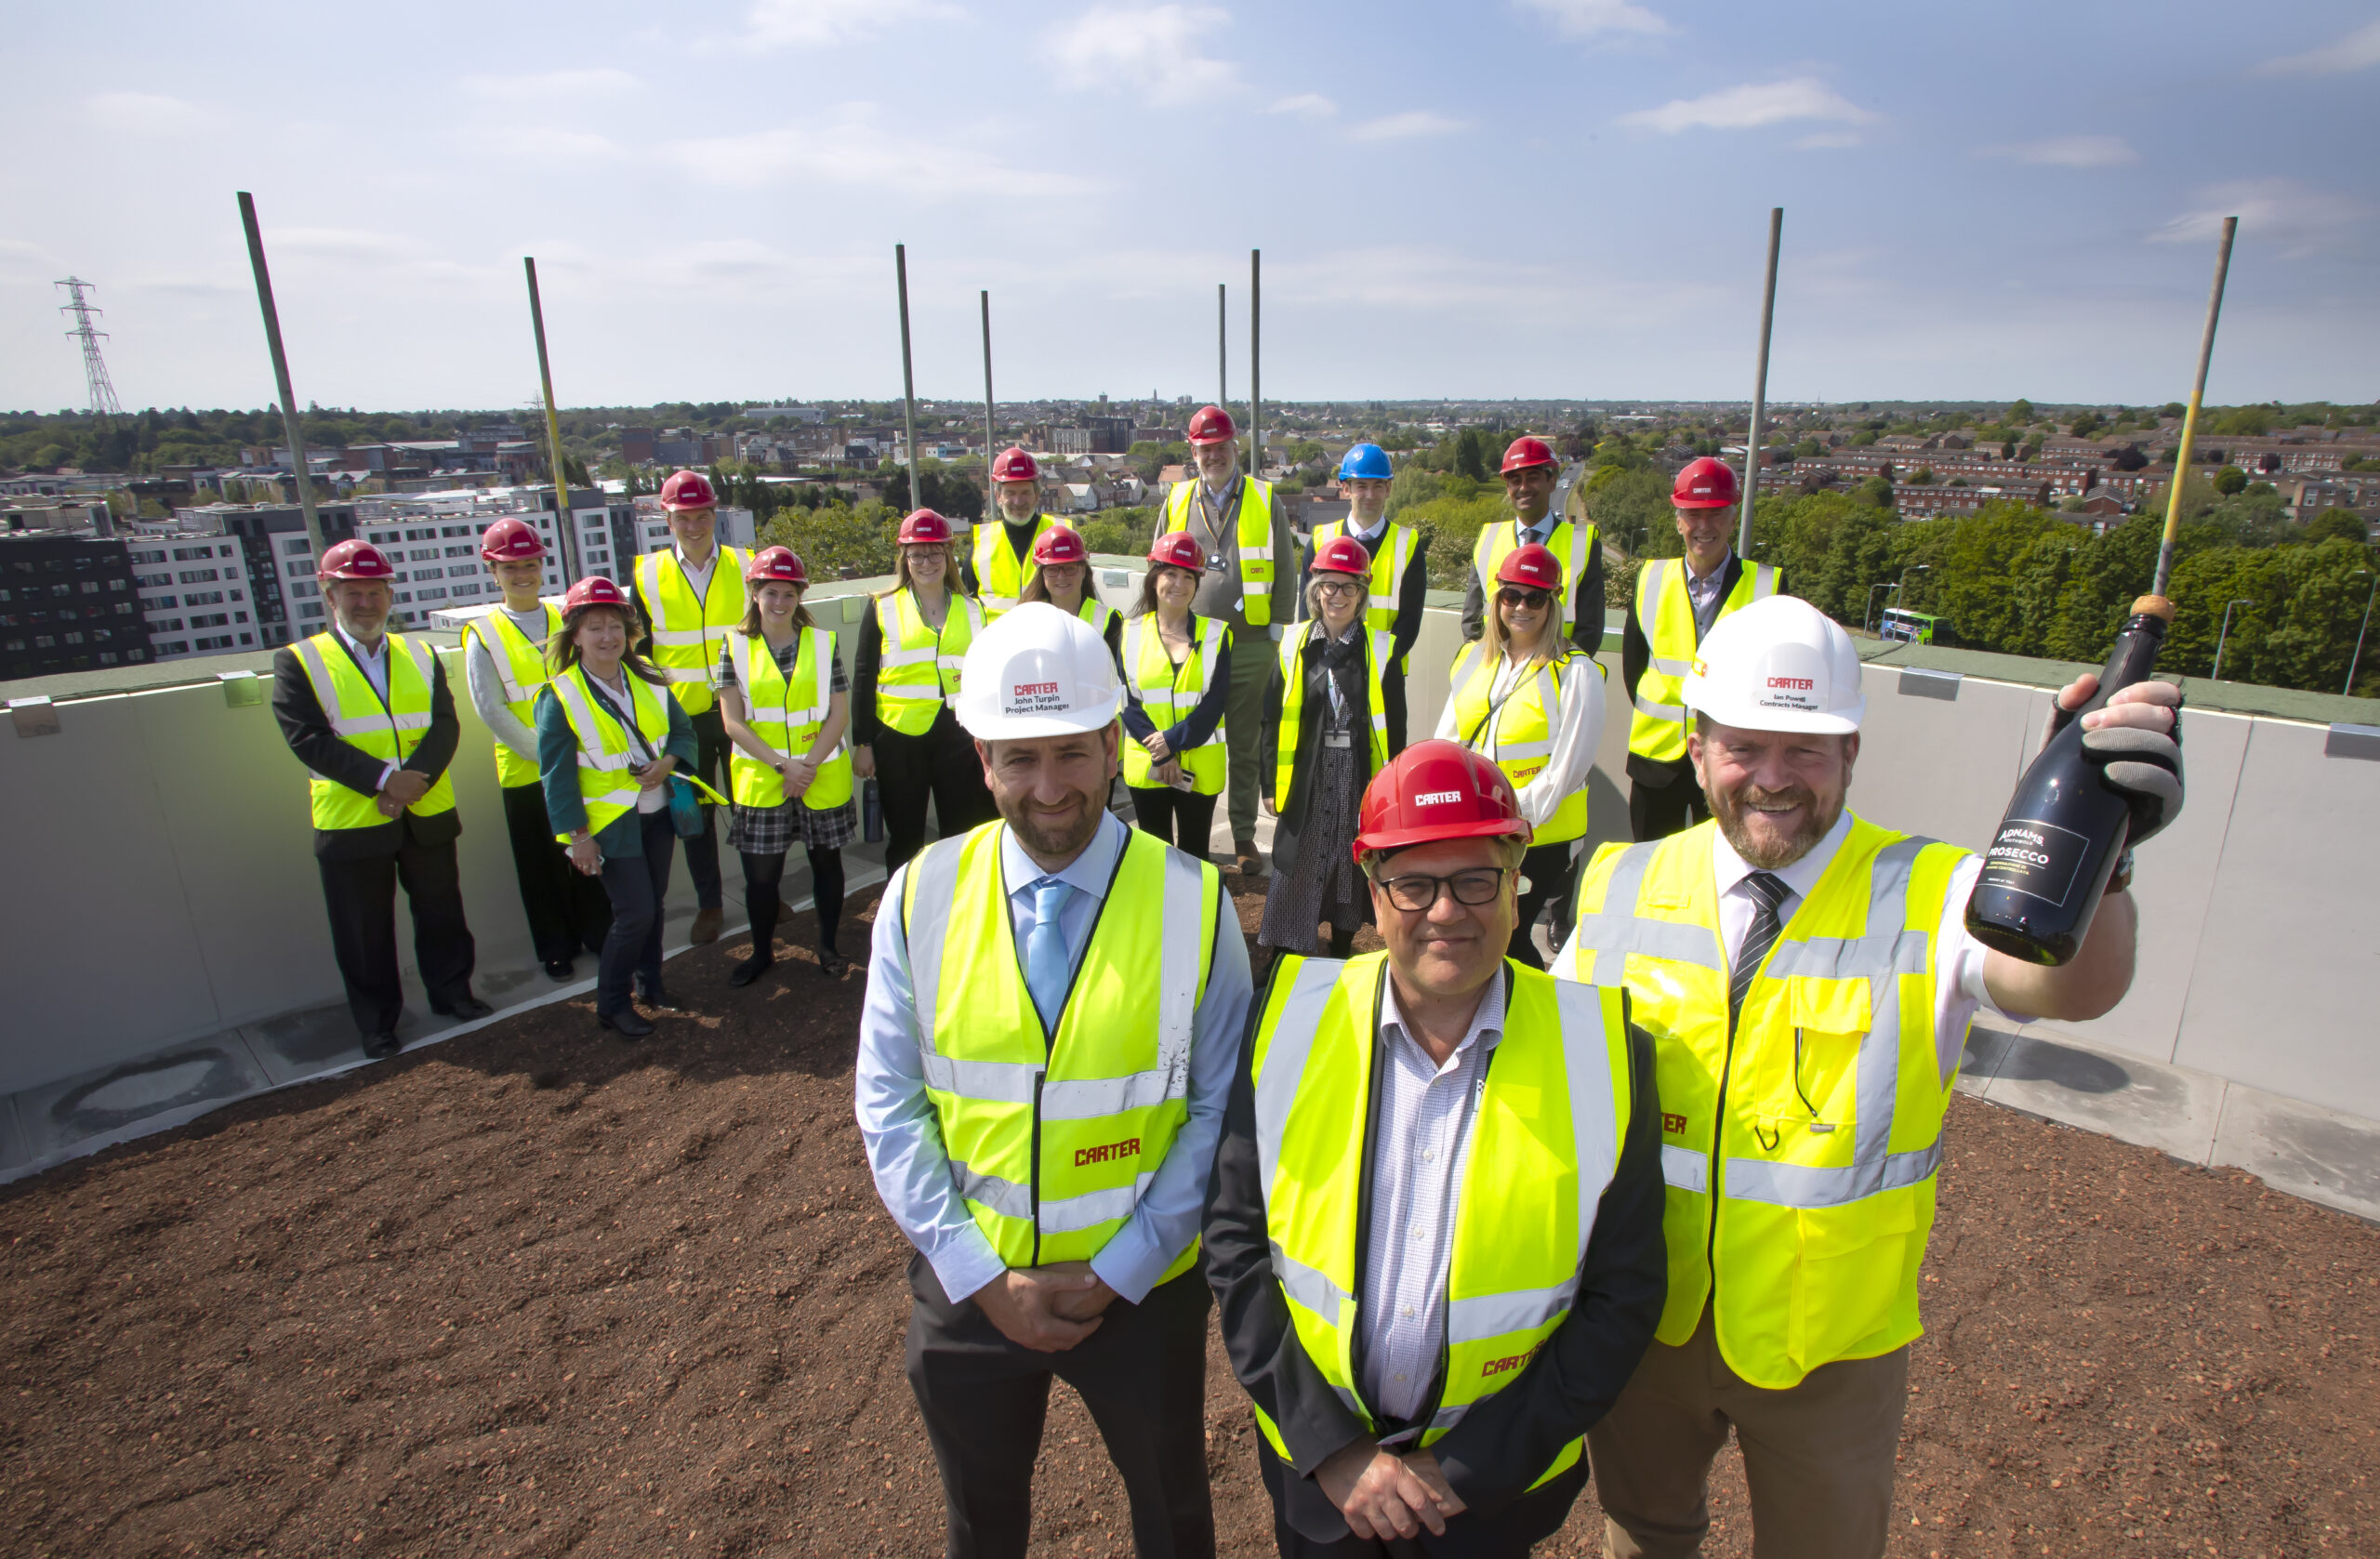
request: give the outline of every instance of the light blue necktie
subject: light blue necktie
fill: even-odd
[[[1055,877],[1045,877],[1033,885],[1035,921],[1026,940],[1025,974],[1029,992],[1046,1027],[1054,1028],[1068,985],[1070,970],[1061,915],[1072,891],[1069,885]]]

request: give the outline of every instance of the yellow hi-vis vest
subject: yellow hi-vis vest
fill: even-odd
[[[1936,932],[1961,848],[1884,830],[1854,817],[1848,836],[1811,893],[1798,905],[1749,987],[1732,1037],[1728,1031],[1729,969],[1718,921],[1711,821],[1662,840],[1598,850],[1580,883],[1578,931],[1551,972],[1564,979],[1628,985],[1634,1021],[1654,1038],[1662,1126],[1669,1290],[1657,1339],[1673,1346],[1689,1341],[1707,1301],[1723,1357],[1749,1383],[1783,1390],[1829,1362],[1883,1355],[1920,1336],[1918,1277],[1934,1213],[1942,1121],[1965,1037],[1934,1033]]]
[[[1108,628],[1121,615],[1117,610],[1104,602],[1087,579],[1083,601],[1076,614],[1104,640]]]
[[[333,733],[369,757],[402,764],[422,742],[431,722],[436,665],[434,649],[391,632],[384,635],[390,694],[385,704],[345,644],[330,629],[300,641],[294,647]],[[377,810],[376,798],[316,773],[309,773],[312,826],[320,830],[374,827],[391,822]],[[419,817],[450,812],[456,805],[450,772],[443,773],[408,812]]]
[[[1276,735],[1274,804],[1276,813],[1289,812],[1295,780],[1305,679],[1302,666],[1302,654],[1317,625],[1302,623],[1284,637],[1277,653],[1284,687]],[[1390,634],[1369,630],[1363,634],[1365,669],[1369,705],[1367,781],[1388,762],[1386,720],[1381,675],[1392,644]]]
[[[632,716],[647,750],[636,753],[621,723],[598,701],[581,665],[575,664],[548,685],[560,702],[578,742],[577,770],[590,837],[639,805],[641,786],[629,770],[667,752],[670,718],[660,693],[631,670],[623,671],[630,699]],[[555,838],[567,844],[572,836],[558,832]]]
[[[1459,651],[1452,668],[1452,698],[1460,742],[1494,761],[1517,790],[1534,779],[1548,766],[1561,718],[1561,678],[1569,673],[1573,660],[1587,659],[1566,641],[1558,641],[1563,652],[1555,658],[1539,663],[1498,705],[1493,699],[1493,687],[1503,668],[1501,657],[1490,661],[1484,640],[1467,643]],[[1583,836],[1588,823],[1588,794],[1583,786],[1565,798],[1551,817],[1534,831],[1533,845],[1562,843]],[[1600,676],[1601,664],[1589,660],[1588,665]]]
[[[499,604],[483,616],[465,626],[466,647],[475,638],[484,646],[496,671],[508,707],[514,717],[534,729],[534,707],[537,692],[550,678],[543,641],[532,643]],[[538,783],[541,776],[536,753],[518,754],[498,739],[494,745],[499,787],[509,789]],[[548,641],[562,630],[562,611],[549,601],[543,603]]]
[[[1030,543],[1057,522],[1046,514],[1036,514],[1026,556],[1020,561],[1009,543],[1004,516],[996,510],[976,525],[972,544],[972,567],[986,624],[1020,604],[1023,586],[1031,570]]]
[[[952,592],[947,596],[944,624],[939,631],[926,625],[912,590],[900,588],[876,598],[876,612],[881,641],[876,709],[882,723],[904,735],[921,736],[932,727],[945,701],[959,692],[965,652],[985,623],[983,608],[974,599]]]
[[[668,676],[673,694],[691,716],[707,711],[715,703],[713,681],[724,632],[741,622],[747,607],[745,572],[750,555],[735,547],[717,546],[707,593],[698,601],[672,547],[638,558],[635,570],[640,592],[656,616],[648,626],[652,641],[652,662]]]
[[[1564,581],[1555,602],[1558,630],[1567,635],[1571,628],[1578,585],[1600,544],[1598,527],[1590,522],[1581,527],[1566,518],[1557,518],[1549,531],[1545,544],[1560,563]],[[1496,572],[1505,555],[1518,548],[1521,527],[1516,521],[1501,521],[1482,526],[1475,542],[1473,562],[1488,610],[1492,611],[1498,584]],[[1590,611],[1601,612],[1600,603],[1590,603]]]
[[[1389,523],[1379,539],[1382,544],[1373,553],[1365,623],[1369,629],[1387,632],[1395,628],[1406,574],[1420,551],[1418,535],[1410,526]],[[1353,533],[1352,521],[1332,521],[1315,527],[1311,541],[1316,552],[1330,539]],[[1406,671],[1410,654],[1396,665],[1400,675]]]
[[[1091,1259],[1127,1222],[1184,1125],[1195,1015],[1209,979],[1222,888],[1216,868],[1130,829],[1053,1032],[1046,1028],[1027,989],[1010,917],[1001,855],[1004,822],[934,843],[907,865],[901,903],[924,1079],[957,1188],[998,1255],[1012,1268]],[[1199,1249],[1194,1237],[1159,1280],[1189,1271]]]
[[[1221,619],[1192,617],[1196,645],[1177,672],[1150,614],[1130,618],[1124,631],[1123,656],[1130,687],[1160,733],[1189,717],[1214,681],[1217,659],[1229,628]],[[1224,724],[1220,720],[1206,743],[1175,754],[1196,794],[1210,796],[1222,793],[1228,773]],[[1123,743],[1123,776],[1129,787],[1156,788],[1149,753],[1138,741],[1127,737]]]
[[[1627,992],[1562,982],[1507,959],[1507,1024],[1490,1058],[1475,1113],[1450,1239],[1441,1391],[1420,1439],[1425,1447],[1446,1435],[1475,1404],[1516,1381],[1570,1310],[1601,1196],[1611,1182],[1634,1104],[1629,1064]],[[1342,961],[1284,955],[1271,977],[1250,1052],[1256,1138],[1274,1267],[1301,1349],[1369,1432],[1377,1419],[1361,1396],[1353,1360],[1364,1277],[1358,1236],[1363,1165],[1387,953]],[[1571,1441],[1535,1479],[1540,1484],[1578,1461],[1581,1441]],[[1285,1460],[1290,1453],[1260,1408],[1259,1426]]]
[[[1683,558],[1646,559],[1636,583],[1635,614],[1651,655],[1634,693],[1629,751],[1650,760],[1674,763],[1687,759],[1688,711],[1684,707],[1684,684],[1699,648],[1697,623],[1686,588]],[[1777,593],[1778,572],[1770,565],[1745,563],[1735,588],[1719,606],[1714,622],[1755,601]]]
[[[1271,620],[1271,594],[1276,567],[1272,537],[1273,484],[1244,477],[1236,522],[1245,622],[1253,627],[1269,627]],[[1174,485],[1168,494],[1163,532],[1188,531],[1193,509],[1198,507],[1198,480],[1195,475]]]
[[[782,758],[807,758],[830,711],[835,637],[828,629],[813,627],[800,630],[792,676],[780,671],[774,654],[764,635],[748,636],[735,629],[728,642],[736,650],[740,690],[746,705],[746,723],[754,733]],[[738,746],[734,749],[729,770],[734,799],[744,806],[773,808],[785,804],[783,775],[748,756]],[[839,741],[800,799],[802,806],[822,811],[840,806],[851,798],[853,784],[848,745]]]

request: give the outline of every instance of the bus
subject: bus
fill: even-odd
[[[1934,642],[1937,627],[1943,621],[1937,615],[1902,608],[1889,608],[1884,611],[1879,628],[1880,637],[1884,640],[1930,644]]]

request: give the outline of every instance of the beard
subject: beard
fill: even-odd
[[[1706,786],[1706,799],[1723,835],[1745,864],[1763,870],[1776,870],[1800,860],[1823,839],[1841,815],[1847,789],[1835,797],[1831,807],[1822,807],[1813,790],[1798,785],[1774,791],[1749,785],[1729,793]],[[1775,835],[1756,836],[1750,830],[1748,815],[1755,807],[1800,807],[1804,821],[1793,833],[1779,839]]]
[[[1053,827],[1043,814],[1035,813],[1023,801],[1001,807],[1002,815],[1031,853],[1044,859],[1070,858],[1084,850],[1097,831],[1103,810],[1089,795],[1076,792],[1077,810]]]

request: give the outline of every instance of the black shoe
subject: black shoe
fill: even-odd
[[[756,955],[740,962],[732,970],[727,982],[731,987],[743,987],[751,984],[773,966],[773,958]]]
[[[569,982],[574,972],[574,960],[568,957],[546,961],[543,966],[546,974],[557,982]]]
[[[662,1011],[683,1011],[683,1007],[671,997],[664,986],[655,985],[641,991],[636,998],[641,1005]]]
[[[817,954],[819,966],[823,973],[830,978],[841,978],[852,967],[852,960],[834,950],[821,948]]]
[[[461,1021],[472,1021],[492,1015],[495,1010],[491,1005],[467,993],[445,1006],[433,1005],[431,1010],[435,1013],[455,1018]]]
[[[392,1031],[369,1037],[364,1042],[363,1050],[366,1058],[376,1060],[391,1057],[399,1053],[403,1047],[403,1042]]]
[[[615,1013],[597,1013],[600,1026],[616,1032],[623,1039],[630,1041],[641,1040],[654,1033],[654,1025],[630,1007]]]

